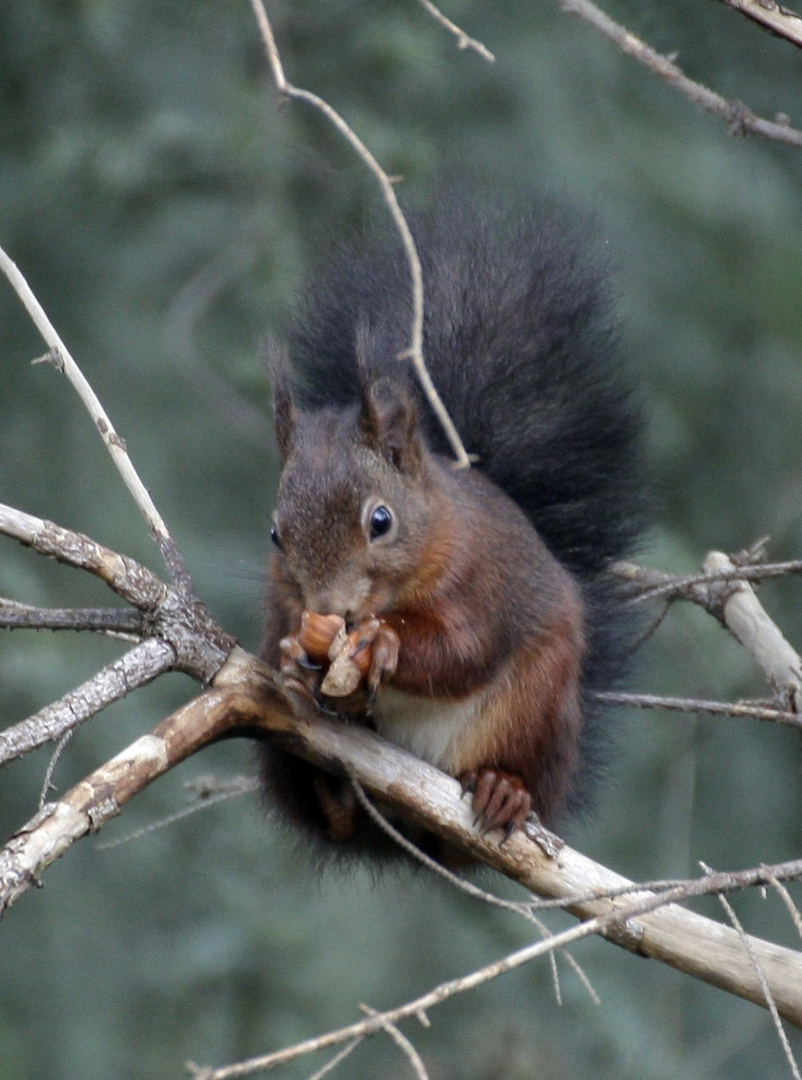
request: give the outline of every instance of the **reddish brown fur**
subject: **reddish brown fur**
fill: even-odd
[[[408,696],[408,714],[395,702],[388,712],[382,687],[374,701],[368,685],[347,699],[327,699],[326,706],[375,724],[378,730],[458,776],[481,776],[484,795],[506,776],[526,787],[533,809],[549,823],[564,805],[580,755],[580,671],[584,650],[583,611],[577,583],[550,553],[518,507],[477,470],[458,471],[429,452],[418,434],[414,409],[406,397],[385,386],[366,390],[362,413],[287,414],[279,420],[286,465],[275,519],[284,552],[274,555],[270,570],[271,605],[263,654],[311,698],[318,690],[323,673],[308,670],[299,640],[303,610],[342,617],[349,632],[371,621],[399,639],[398,656],[382,673],[385,685]],[[315,812],[329,839],[349,840],[357,833],[359,812],[345,787],[310,770],[311,791],[299,801]],[[365,513],[378,499],[392,508],[397,531],[387,542],[374,544],[365,532]],[[522,818],[509,804],[486,823],[511,827]]]

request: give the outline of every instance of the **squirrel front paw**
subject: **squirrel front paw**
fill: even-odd
[[[291,635],[282,639],[279,644],[280,659],[279,667],[285,690],[290,694],[307,702],[317,703],[320,683],[323,675],[323,665],[312,658],[302,644],[298,635]]]
[[[372,704],[381,681],[392,676],[397,668],[399,645],[398,635],[380,619],[370,617],[364,620],[349,633],[342,617],[305,611],[302,615],[300,634],[294,639],[303,653],[322,675],[315,686],[322,695],[341,701],[361,694],[363,699],[366,694],[368,709]]]

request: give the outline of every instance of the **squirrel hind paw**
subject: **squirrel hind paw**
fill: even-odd
[[[526,830],[527,822],[532,812],[532,797],[520,777],[501,770],[485,767],[461,775],[459,779],[463,790],[471,793],[473,810],[475,815],[474,823],[483,834],[494,829],[502,829],[508,837],[517,829]]]

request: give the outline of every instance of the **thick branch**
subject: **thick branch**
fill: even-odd
[[[802,661],[761,605],[752,587],[747,581],[740,579],[724,585],[710,585],[710,591],[717,603],[722,621],[760,666],[774,691],[786,702],[794,713],[802,713]],[[714,571],[734,572],[738,569],[726,555],[720,552],[711,552],[705,562],[705,568]]]
[[[54,558],[69,565],[86,570],[100,578],[118,595],[141,610],[155,610],[165,599],[167,589],[157,576],[133,560],[122,556],[86,536],[0,503],[0,532],[34,549],[41,554]]]
[[[59,803],[49,805],[13,839],[0,857],[0,906],[12,904],[75,839],[102,826],[135,793],[179,762],[222,734],[269,734],[285,747],[332,771],[341,771],[340,761],[348,761],[361,784],[380,800],[537,893],[549,897],[585,897],[566,906],[579,918],[587,919],[623,910],[632,899],[643,898],[646,907],[664,902],[568,847],[562,849],[556,859],[547,857],[537,845],[518,833],[500,847],[497,834],[482,835],[473,827],[473,815],[461,794],[458,782],[364,729],[320,716],[311,722],[293,717],[266,666],[237,648],[214,680],[213,687],[67,793]],[[736,931],[672,905],[628,921],[604,926],[606,938],[640,955],[652,957],[747,999],[765,1006],[764,992]],[[802,955],[756,939],[749,939],[781,1016],[802,1027]],[[586,898],[631,887],[636,897]]]
[[[0,504],[0,532],[12,537],[44,554],[97,575],[119,595],[149,617],[140,629],[143,635],[162,638],[169,642],[175,653],[174,667],[191,675],[204,684],[210,681],[234,645],[234,639],[218,626],[195,595],[194,589],[186,590],[183,584],[168,586],[138,562],[117,553],[81,534]]]
[[[143,613],[131,609],[117,608],[41,608],[0,597],[0,628],[11,629],[62,630],[87,631],[115,636],[125,635],[128,639],[142,637],[144,622]]]

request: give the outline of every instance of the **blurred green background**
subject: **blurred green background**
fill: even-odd
[[[249,5],[243,1],[3,0],[0,6],[0,235],[103,401],[176,538],[214,615],[250,649],[258,647],[263,564],[276,471],[258,343],[280,327],[304,269],[337,233],[380,211],[374,184],[340,139],[301,106],[281,105],[271,89]],[[271,4],[289,77],[329,98],[367,141],[411,203],[424,198],[438,172],[469,172],[486,189],[546,190],[594,213],[616,271],[624,351],[641,379],[650,414],[648,454],[656,521],[643,558],[669,571],[693,571],[711,546],[734,551],[769,533],[771,558],[802,556],[802,151],[737,137],[548,2],[450,2],[447,13],[497,53],[492,66],[463,51],[411,0]],[[355,1019],[359,1002],[388,1007],[516,948],[530,937],[526,924],[447,890],[422,873],[373,883],[360,873],[322,878],[250,797],[239,798],[106,852],[87,839],[47,873],[45,890],[26,895],[0,926],[0,1080],[91,1080],[181,1077],[185,1060],[220,1063],[272,1049]],[[595,940],[574,949],[603,1001],[597,1006],[564,964],[560,1007],[545,963],[530,967],[431,1013],[431,1031],[410,1030],[435,1080],[722,1080],[790,1075],[767,1013]],[[616,759],[594,818],[572,827],[571,842],[629,876],[693,875],[700,859],[720,869],[797,857],[801,835],[798,738],[766,724],[655,712],[620,715]],[[45,349],[8,286],[0,287],[0,500],[77,529],[160,568],[144,529],[73,392],[51,368],[28,366]],[[610,1],[606,9],[721,93],[769,116],[800,109],[802,55],[712,0]],[[726,698],[766,693],[751,661],[706,615],[677,607],[644,652],[632,683],[637,689]],[[118,645],[81,636],[5,632],[0,639],[3,724],[17,721],[52,700],[120,652]],[[172,675],[84,727],[55,772],[61,792],[195,692],[189,679]],[[105,603],[99,583],[1,541],[0,594],[47,605]],[[224,778],[252,769],[252,749],[234,743],[206,752],[138,798],[102,840],[152,823],[188,803],[184,783],[205,772]],[[5,769],[0,790],[3,836],[34,814],[47,760],[41,753]],[[411,1072],[390,1040],[374,1040],[343,1064],[338,1075],[388,1080]],[[751,932],[798,947],[789,919],[775,900],[748,895],[734,902]],[[798,581],[763,587],[764,602],[793,642],[802,642]],[[307,1061],[281,1075],[309,1076]]]

